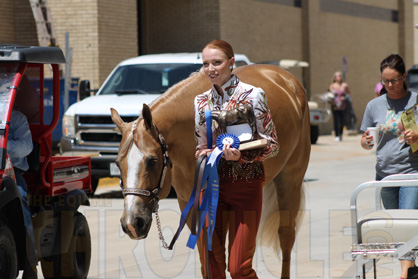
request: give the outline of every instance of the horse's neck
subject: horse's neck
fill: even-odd
[[[195,96],[204,92],[210,89],[210,83],[206,77],[200,73],[198,73],[175,85],[159,98],[156,102],[151,105],[151,109],[153,117],[153,121],[157,126],[165,138],[168,144],[175,145],[191,144],[194,149],[194,109],[193,104]]]
[[[205,77],[200,73],[196,73],[196,74],[174,85],[159,98],[150,106],[153,116],[154,122],[162,126],[167,124],[169,127],[179,121],[181,122],[185,119],[194,119],[194,114],[193,103],[195,96],[204,92],[206,87]]]

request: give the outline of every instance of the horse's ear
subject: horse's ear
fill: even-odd
[[[116,110],[112,108],[110,108],[111,112],[111,118],[114,123],[118,128],[121,131],[119,132],[123,132],[123,130],[125,126],[126,123],[122,120],[120,116]]]
[[[151,111],[147,104],[144,103],[143,106],[142,112],[142,116],[144,120],[144,122],[146,129],[151,129],[152,127],[152,118]]]

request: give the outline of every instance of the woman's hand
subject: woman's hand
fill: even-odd
[[[372,149],[374,144],[372,143],[373,139],[373,136],[371,135],[369,135],[369,130],[366,130],[363,134],[361,140],[361,144],[364,149]]]
[[[231,148],[230,144],[224,144],[223,149],[223,156],[222,156],[225,160],[232,161],[237,161],[239,160],[241,156],[241,152],[237,149],[235,148]]]
[[[405,143],[409,144],[410,145],[418,141],[418,132],[415,132],[410,129],[404,131],[404,135]]]
[[[198,149],[195,154],[195,158],[196,160],[202,155],[207,155],[208,157],[208,153],[212,152],[212,150],[210,149]]]

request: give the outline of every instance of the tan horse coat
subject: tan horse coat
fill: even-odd
[[[278,155],[265,161],[266,180],[264,189],[263,214],[259,233],[262,241],[267,242],[271,245],[279,244],[282,252],[282,278],[290,278],[290,262],[291,250],[295,240],[297,221],[304,198],[302,185],[310,154],[310,131],[309,112],[306,94],[301,84],[293,75],[278,67],[270,65],[251,65],[238,68],[233,72],[244,82],[262,88],[267,94],[268,104],[275,124],[280,147]],[[194,137],[194,112],[193,101],[195,96],[210,89],[211,85],[207,77],[202,73],[198,73],[173,86],[150,106],[150,110],[145,106],[140,120],[135,130],[134,141],[138,148],[149,154],[153,152],[161,158],[155,131],[150,124],[154,123],[165,139],[168,146],[168,152],[173,165],[165,185],[171,184],[175,189],[181,210],[185,207],[192,191],[195,161],[194,156],[196,143]],[[123,134],[121,146],[125,145],[133,123],[123,123],[116,111],[112,109],[112,118]],[[137,187],[155,187],[155,177],[139,173]],[[130,222],[130,216],[139,214],[125,205],[125,212],[121,219],[122,226],[134,228],[135,224]],[[144,210],[148,201],[142,197],[137,197],[136,204],[143,208],[138,211],[143,215],[151,214],[149,210]],[[126,156],[120,153],[118,158],[122,173],[122,179],[128,167],[124,161]],[[163,190],[161,195],[163,199],[168,193],[168,187]],[[280,243],[276,242],[279,236]],[[146,220],[151,219],[148,215]]]

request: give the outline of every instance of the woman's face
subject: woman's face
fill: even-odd
[[[335,82],[340,83],[342,82],[342,74],[338,72],[334,75],[334,78]]]
[[[396,95],[400,93],[403,93],[403,86],[404,80],[406,76],[406,72],[402,75],[397,71],[393,69],[389,68],[386,68],[382,71],[381,76],[381,81],[383,82],[386,89],[389,95]]]
[[[219,88],[223,85],[230,79],[231,75],[231,71],[230,67],[232,67],[234,63],[234,58],[229,59],[223,51],[219,49],[211,48],[205,48],[202,53],[203,67],[205,73],[208,77],[212,84]]]

